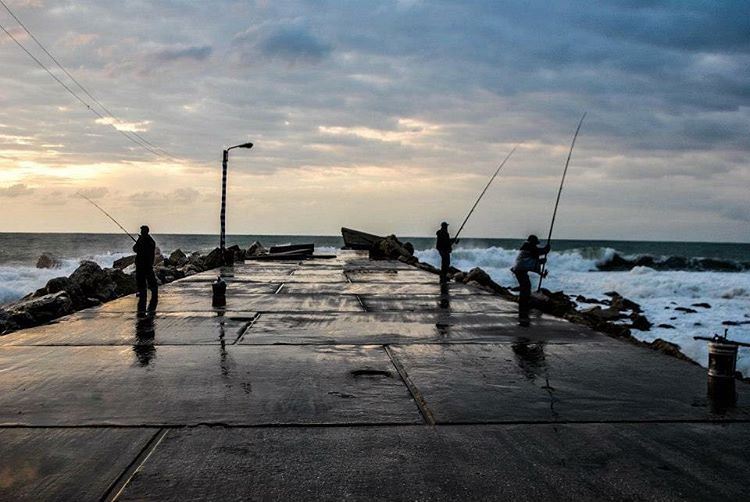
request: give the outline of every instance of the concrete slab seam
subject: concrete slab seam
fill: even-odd
[[[137,471],[150,456],[169,431],[169,429],[158,429],[139,453],[120,475],[113,482],[108,488],[100,500],[105,501],[112,501],[117,500],[124,488],[132,478]]]
[[[425,421],[429,425],[434,426],[436,423],[434,416],[425,399],[419,390],[409,377],[405,369],[398,360],[388,344],[383,346],[383,347],[391,362],[409,391]]]
[[[231,345],[237,345],[241,341],[256,322],[262,315],[260,312],[257,312],[249,322],[247,323],[238,336]]]
[[[355,294],[355,296],[360,306],[364,312],[368,312],[368,310],[366,306],[358,294]]]

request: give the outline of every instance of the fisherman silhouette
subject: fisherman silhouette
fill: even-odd
[[[541,265],[546,262],[546,257],[542,258],[541,255],[547,255],[550,250],[549,242],[546,246],[538,247],[539,241],[538,236],[531,234],[521,246],[514,265],[511,269],[518,281],[520,286],[519,303],[519,318],[523,321],[528,320],[531,292],[531,282],[527,273],[531,272],[541,274]]]
[[[155,312],[158,301],[158,285],[153,268],[155,256],[156,244],[154,240],[149,234],[149,226],[143,225],[139,236],[133,247],[133,251],[136,252],[136,279],[138,294],[138,313],[146,313],[147,286],[151,293],[151,298],[148,305],[148,312]]]
[[[457,244],[460,240],[456,239],[451,239],[448,230],[448,222],[441,222],[441,228],[436,233],[436,246],[441,258],[440,283],[443,284],[447,283],[448,279],[448,273],[450,266],[450,256],[453,244]]]

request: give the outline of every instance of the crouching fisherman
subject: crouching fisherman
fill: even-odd
[[[453,245],[459,243],[458,239],[452,239],[448,233],[448,222],[441,222],[441,228],[436,233],[436,246],[441,258],[440,281],[441,284],[446,284],[448,280],[448,274],[450,267],[450,257]]]
[[[531,282],[528,274],[530,271],[541,275],[541,267],[546,261],[546,256],[550,250],[550,245],[539,246],[539,238],[535,235],[530,235],[522,245],[518,254],[514,265],[511,269],[518,281],[520,286],[519,303],[519,318],[524,319],[528,318],[530,306],[531,286]],[[543,273],[546,277],[547,272]]]
[[[141,232],[136,242],[133,247],[133,250],[136,254],[136,279],[138,294],[138,313],[146,313],[147,286],[151,293],[151,297],[148,306],[148,311],[153,313],[156,309],[158,301],[158,283],[153,269],[155,257],[156,245],[155,241],[149,234],[149,227],[145,225],[141,227]]]

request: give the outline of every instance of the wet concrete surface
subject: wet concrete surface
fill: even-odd
[[[745,487],[737,481],[750,475],[750,465],[747,456],[750,440],[743,425],[679,424],[618,425],[602,424],[512,426],[285,429],[196,429],[171,432],[125,488],[121,500],[217,500],[676,500],[746,500]]]
[[[517,305],[493,295],[458,295],[454,296],[441,294],[425,295],[408,295],[400,296],[384,294],[385,295],[359,295],[366,310],[372,312],[405,311],[419,312],[430,311],[473,312],[495,312],[516,313]]]
[[[546,316],[535,318],[534,323],[538,330],[519,326],[516,315],[498,313],[480,314],[449,312],[362,312],[358,313],[314,313],[262,314],[243,335],[239,344],[361,344],[468,343],[543,341],[553,343],[578,343],[587,339],[607,343],[618,343],[570,323]]]
[[[4,369],[0,385],[0,425],[54,426],[93,425],[193,425],[204,423],[239,425],[283,424],[402,423],[421,423],[419,411],[385,351],[379,346],[299,346],[289,347],[134,345],[130,347],[4,347],[0,352],[0,367]]]
[[[212,307],[210,286],[218,270],[195,275],[162,287],[157,314],[145,318],[136,316],[133,295],[67,317],[55,323],[0,337],[0,500],[164,499],[351,499],[355,500],[558,499],[594,500],[743,498],[748,470],[750,410],[747,384],[737,382],[737,405],[720,407],[706,398],[706,372],[697,366],[546,316],[533,316],[529,328],[518,324],[515,305],[467,285],[455,284],[441,293],[436,276],[393,261],[370,261],[362,253],[343,252],[333,260],[239,263],[229,272],[226,308]]]
[[[0,432],[0,501],[30,501],[53,500],[98,501],[105,495],[110,486],[139,454],[156,433],[157,429],[138,428],[128,429],[101,429],[87,428],[65,429],[14,429],[2,428]]]
[[[254,312],[200,312],[158,313],[153,316],[140,316],[134,313],[105,313],[84,311],[51,324],[42,326],[0,337],[0,345],[131,345],[135,344],[188,345],[234,343],[256,317]]]
[[[517,342],[508,344],[459,345],[414,345],[393,347],[393,352],[425,399],[438,423],[597,421],[713,420],[750,418],[750,394],[746,385],[740,386],[740,406],[723,414],[714,414],[706,396],[706,370],[648,349],[617,343],[557,344]]]
[[[211,292],[205,291],[198,293],[190,291],[174,291],[164,292],[159,295],[158,312],[218,312],[226,310],[241,312],[296,312],[300,311],[315,312],[355,312],[364,310],[355,295],[317,294],[276,295],[245,294],[228,290],[226,298],[226,306],[219,308],[213,306]],[[128,296],[106,303],[97,309],[102,312],[130,313],[136,309],[137,299],[133,296]]]

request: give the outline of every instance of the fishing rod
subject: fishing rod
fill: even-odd
[[[586,116],[586,112],[584,112],[575,131],[565,165],[558,192],[547,239],[547,245],[550,245],[551,238],[562,191],[566,175],[576,140],[583,122]],[[544,276],[546,261],[542,265],[537,292],[541,291],[542,284]]]
[[[97,208],[112,221],[121,229],[135,242],[137,242],[136,238],[132,235],[118,222],[106,211],[96,203],[92,200],[81,193],[77,192],[79,196],[86,200]]]
[[[498,174],[501,169],[506,163],[521,143],[517,143],[512,149],[505,158],[496,170],[492,176],[487,184],[482,191],[455,235],[453,239],[456,240],[475,209],[482,198]]]

